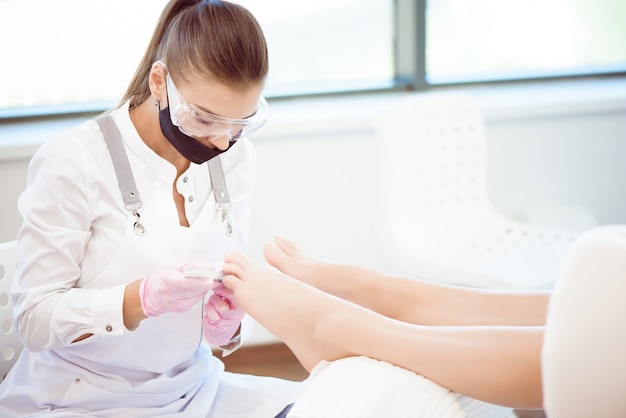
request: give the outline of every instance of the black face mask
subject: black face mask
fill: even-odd
[[[230,140],[227,150],[212,149],[205,146],[192,137],[187,135],[182,132],[172,123],[168,106],[159,110],[159,119],[161,131],[166,138],[175,148],[179,153],[192,162],[197,164],[201,164],[211,159],[228,150],[236,141]]]

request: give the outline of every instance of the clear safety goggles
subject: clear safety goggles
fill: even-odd
[[[175,86],[168,72],[166,76],[168,103],[172,123],[182,132],[186,135],[201,138],[205,138],[210,141],[216,140],[225,137],[230,141],[250,135],[261,127],[268,121],[270,113],[267,101],[261,96],[255,114],[245,118],[227,118],[204,111],[186,102]]]

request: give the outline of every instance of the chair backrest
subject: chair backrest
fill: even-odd
[[[577,233],[524,224],[499,213],[489,197],[487,183],[487,139],[480,107],[469,94],[451,93],[423,93],[412,95],[389,108],[377,121],[378,139],[381,146],[382,188],[379,228],[383,252],[403,274],[426,277],[456,284],[484,287],[525,288],[530,289],[551,287],[563,252]]]
[[[484,216],[490,217],[497,212],[488,196],[487,183],[487,140],[481,110],[469,94],[453,93],[427,93],[413,95],[399,102],[384,113],[376,122],[381,155],[383,188],[381,216],[386,236],[394,240],[408,239],[413,245],[423,237],[429,240],[422,245],[432,246],[432,236],[424,232],[432,228],[440,228],[433,221],[438,219],[452,229],[462,226],[466,228]]]
[[[2,337],[0,341],[0,381],[4,378],[16,360],[22,349],[22,345],[15,332],[13,320],[13,307],[11,299],[11,283],[17,267],[16,241],[13,241],[0,244],[0,330]]]
[[[396,210],[395,216],[412,218],[416,212],[443,209],[465,203],[488,201],[486,182],[486,165],[487,153],[486,138],[481,110],[469,95],[461,94],[436,93],[416,95],[400,102],[378,120],[378,133],[386,159],[387,182],[390,206]]]

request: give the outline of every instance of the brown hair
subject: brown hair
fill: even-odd
[[[119,105],[133,98],[133,106],[141,105],[151,94],[148,83],[148,78],[152,64],[158,60],[164,61],[170,73],[182,79],[189,73],[204,75],[219,81],[231,87],[243,89],[250,85],[264,82],[269,68],[267,46],[262,30],[253,15],[242,6],[220,0],[172,0],[164,8],[150,42],[130,84]]]

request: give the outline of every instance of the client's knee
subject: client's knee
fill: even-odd
[[[542,369],[545,407],[550,417],[622,416],[626,403],[623,399],[622,389],[626,383],[626,364],[623,359],[626,348],[626,335],[622,332],[626,325],[626,308],[623,302],[626,295],[626,226],[608,226],[594,229],[584,234],[574,242],[563,262],[562,268],[550,301],[542,357]],[[598,406],[602,404],[603,412],[599,414]]]

